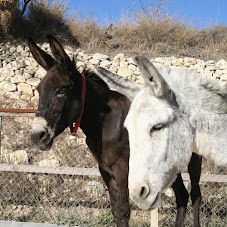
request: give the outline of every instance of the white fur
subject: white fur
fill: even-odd
[[[44,118],[40,117],[35,117],[33,122],[32,129],[32,133],[37,133],[41,132],[46,131],[47,125],[48,124],[46,120]]]
[[[32,134],[38,134],[44,132],[45,134],[42,139],[40,139],[39,143],[42,144],[46,139],[48,137],[50,141],[53,137],[54,139],[54,133],[53,129],[48,126],[48,123],[44,118],[40,117],[35,117],[33,122],[32,129]]]

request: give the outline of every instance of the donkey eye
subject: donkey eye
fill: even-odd
[[[59,98],[64,96],[67,92],[67,88],[61,88],[57,90],[56,94],[57,98],[58,96]]]
[[[163,129],[161,128],[165,125],[161,124],[156,124],[158,125],[153,126],[150,131],[150,136],[153,132],[158,131],[161,129]]]

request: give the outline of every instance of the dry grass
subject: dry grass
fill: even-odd
[[[143,53],[151,57],[164,56],[171,56],[182,57],[186,56],[204,59],[204,60],[213,59],[227,59],[226,53],[227,47],[227,27],[219,25],[202,29],[198,29],[188,24],[185,24],[182,19],[170,16],[166,13],[165,0],[156,0],[148,9],[143,5],[143,1],[139,1],[140,5],[139,10],[132,9],[129,16],[123,15],[121,19],[113,24],[109,25],[101,24],[94,19],[85,14],[81,15],[79,12],[69,13],[66,4],[58,0],[53,1],[47,0],[33,0],[29,6],[28,10],[23,18],[18,14],[12,22],[11,38],[26,38],[30,36],[34,37],[37,41],[44,42],[47,32],[57,36],[68,44],[72,44],[76,47],[80,47],[89,52],[100,52],[112,55],[116,53],[123,52],[132,55],[135,53]]]

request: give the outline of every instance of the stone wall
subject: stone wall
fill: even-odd
[[[9,43],[0,44],[0,93],[5,95],[9,98],[29,102],[31,107],[35,107],[37,105],[38,95],[36,88],[40,81],[45,75],[46,71],[40,66],[38,64],[31,55],[27,43],[16,45]],[[97,53],[91,55],[86,53],[79,49],[75,50],[68,46],[65,47],[67,54],[71,57],[75,56],[77,67],[81,72],[85,67],[93,70],[97,66],[105,67],[113,72],[126,77],[138,83],[143,83],[139,71],[132,58],[127,58],[121,53],[117,54],[115,57],[111,58],[109,56]],[[183,58],[167,57],[150,59],[155,63],[159,63],[165,65],[172,65],[178,67],[184,67],[195,70],[200,74],[211,79],[215,79],[225,81],[227,81],[227,62],[223,59],[216,61],[211,60],[205,62],[201,60],[187,57]],[[50,52],[49,43],[45,43],[40,46],[44,51]]]

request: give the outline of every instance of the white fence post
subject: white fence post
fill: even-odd
[[[158,227],[158,208],[157,208],[151,211],[151,221],[150,226],[153,227]]]

